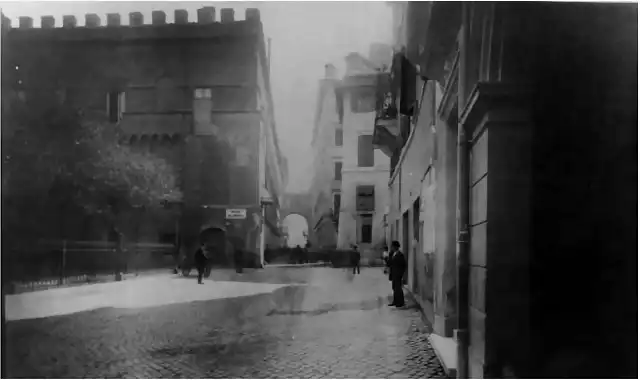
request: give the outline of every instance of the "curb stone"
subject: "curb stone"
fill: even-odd
[[[417,302],[415,294],[413,293],[407,285],[403,285],[404,290],[406,295],[412,299],[418,309],[419,309],[421,318],[423,322],[428,329],[427,333],[428,341],[431,347],[435,353],[437,358],[445,372],[448,378],[457,378],[457,368],[449,368],[449,367],[444,359],[444,355],[440,348],[433,341],[432,334],[434,336],[431,324],[425,314],[419,302]]]

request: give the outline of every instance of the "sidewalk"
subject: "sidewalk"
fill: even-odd
[[[202,301],[270,293],[286,285],[260,283],[216,281],[205,281],[204,285],[198,285],[194,278],[184,278],[169,274],[159,274],[141,277],[133,281],[127,281],[100,283],[74,287],[63,287],[5,296],[5,316],[7,321],[49,317],[105,308],[118,308],[133,309],[196,301]]]
[[[454,338],[449,338],[441,336],[431,332],[429,335],[428,340],[445,372],[448,378],[457,378],[457,344]],[[407,285],[403,286],[405,293],[411,297],[419,308],[422,319],[425,323],[428,323],[420,302],[416,296],[409,288]]]

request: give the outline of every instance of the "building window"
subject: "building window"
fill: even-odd
[[[335,131],[335,146],[342,146],[343,144],[343,129],[341,128],[336,128]]]
[[[374,191],[375,187],[372,185],[362,185],[356,187],[356,211],[375,211],[375,196]]]
[[[210,135],[215,134],[215,127],[212,123],[212,111],[213,103],[211,99],[212,93],[210,88],[199,88],[194,90],[193,96],[194,96],[192,107],[194,134],[197,135]]]
[[[375,111],[376,99],[375,88],[363,88],[353,89],[351,93],[351,111],[354,113],[366,113]]]
[[[373,135],[362,135],[358,137],[358,167],[374,167],[374,158],[373,139]]]
[[[334,180],[341,181],[342,179],[342,162],[334,162]]]
[[[106,100],[107,117],[110,123],[116,123],[120,121],[125,110],[125,93],[123,92],[114,91],[107,93]]]
[[[334,193],[333,196],[333,204],[334,216],[336,216],[339,214],[341,205],[341,194],[339,193]]]
[[[360,216],[361,220],[360,229],[361,243],[372,243],[372,236],[373,218],[372,214],[363,214]]]
[[[211,99],[212,97],[211,89],[209,88],[199,88],[194,90],[194,98],[197,99]]]

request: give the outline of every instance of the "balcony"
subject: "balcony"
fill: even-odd
[[[380,150],[389,157],[393,157],[392,156],[397,144],[397,138],[400,134],[400,130],[398,120],[398,112],[391,86],[391,79],[389,73],[383,73],[378,75],[377,91],[376,114],[374,127],[373,142],[374,148]]]

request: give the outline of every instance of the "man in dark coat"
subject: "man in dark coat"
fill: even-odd
[[[361,256],[358,245],[354,245],[352,246],[351,259],[351,265],[353,268],[353,274],[360,274],[360,264]]]
[[[407,265],[405,256],[400,250],[400,243],[397,241],[393,241],[391,245],[391,252],[388,260],[389,272],[389,278],[392,283],[393,295],[393,302],[388,306],[404,307],[404,296],[402,287],[402,283],[406,268]]]
[[[204,242],[198,249],[195,254],[194,259],[195,265],[198,272],[198,283],[203,285],[202,279],[207,265],[208,259],[205,244],[204,246]]]

